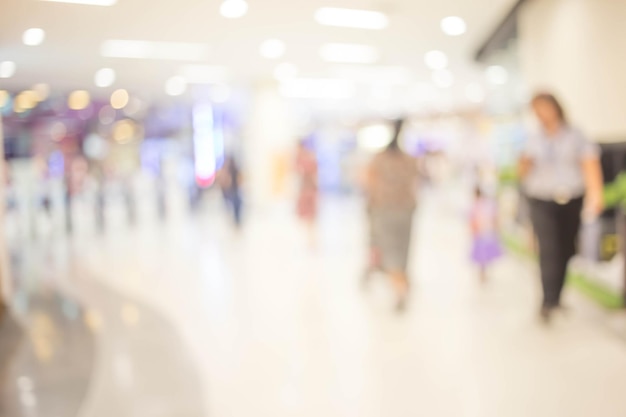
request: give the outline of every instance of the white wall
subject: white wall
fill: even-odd
[[[561,98],[573,123],[580,127],[596,141],[615,141],[626,140],[626,0],[530,0],[522,10],[520,17],[520,34],[519,39],[520,61],[522,71],[531,90],[544,89],[553,91]]]

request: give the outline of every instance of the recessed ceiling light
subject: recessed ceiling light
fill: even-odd
[[[15,74],[16,70],[16,66],[15,62],[11,61],[2,61],[4,62],[0,62],[0,78],[10,78]]]
[[[17,100],[19,96],[16,96],[15,100],[13,100],[13,111],[18,114],[23,113],[27,110],[19,106],[19,101]]]
[[[275,67],[274,72],[274,78],[278,80],[284,80],[293,78],[297,76],[298,72],[298,68],[294,64],[285,62],[280,64]]]
[[[447,88],[451,87],[454,83],[454,76],[450,71],[446,70],[439,70],[432,73],[432,79],[435,85],[440,88]]]
[[[137,131],[137,126],[132,120],[128,119],[124,119],[117,122],[113,125],[112,132],[113,139],[120,144],[126,144],[130,142],[135,138]]]
[[[494,65],[488,67],[486,71],[486,77],[488,82],[494,85],[505,85],[508,81],[508,74],[507,70],[503,67],[498,65]]]
[[[221,5],[220,12],[222,15],[224,17],[233,19],[243,17],[247,12],[249,7],[247,2],[244,0],[224,0]]]
[[[112,108],[109,106],[104,106],[100,111],[98,116],[100,121],[103,125],[107,125],[112,123],[115,121],[116,115],[116,111]]]
[[[110,100],[111,108],[118,110],[123,109],[128,103],[130,98],[128,92],[124,89],[118,89],[112,93]]]
[[[108,153],[108,142],[101,136],[97,133],[90,133],[85,137],[83,144],[83,149],[85,154],[89,159],[93,160],[97,160],[101,161],[105,159]]]
[[[15,106],[25,110],[30,110],[36,107],[38,103],[38,96],[34,91],[30,90],[25,90],[16,96],[15,101]]]
[[[0,90],[0,109],[4,108],[10,100],[11,97],[9,93],[5,90]]]
[[[58,121],[51,126],[50,131],[50,138],[55,142],[60,142],[66,137],[67,133],[67,126],[63,123],[64,122]]]
[[[329,62],[350,63],[364,63],[364,64],[376,62],[380,57],[378,50],[374,47],[368,45],[356,44],[331,43],[323,46],[320,50],[320,56],[325,60]]]
[[[270,39],[263,42],[260,47],[259,51],[261,55],[265,58],[270,59],[277,59],[283,56],[285,52],[286,48],[285,44],[283,41],[276,39]]]
[[[203,61],[208,59],[209,50],[207,45],[200,43],[162,42],[156,42],[136,40],[107,40],[101,44],[101,55],[105,57],[141,59],[169,60],[180,61]]]
[[[367,126],[358,131],[357,136],[358,146],[367,151],[374,152],[384,149],[392,141],[393,133],[391,126],[387,124],[377,124],[373,125]]]
[[[145,112],[146,108],[144,104],[141,100],[136,97],[132,97],[124,108],[123,111],[126,116],[131,117],[141,117]]]
[[[88,92],[84,90],[76,90],[71,93],[68,98],[68,107],[72,110],[82,110],[89,106],[90,102],[90,96]]]
[[[187,82],[185,78],[181,76],[174,76],[167,80],[165,86],[165,90],[168,95],[173,96],[179,96],[185,93],[187,86]]]
[[[485,98],[485,94],[484,90],[481,85],[474,83],[467,85],[465,91],[467,99],[471,102],[475,103],[479,103],[483,102]]]
[[[45,38],[45,31],[40,28],[30,28],[23,33],[22,39],[24,44],[28,46],[37,46],[42,44]]]
[[[433,70],[440,70],[445,69],[448,65],[448,58],[445,53],[437,50],[433,50],[425,54],[425,62],[428,67]]]
[[[73,4],[85,5],[102,6],[112,6],[116,4],[118,0],[40,0],[43,1]]]
[[[296,78],[282,82],[280,86],[280,93],[284,96],[290,98],[330,99],[347,99],[353,97],[356,90],[354,84],[348,80],[334,79]]]
[[[37,101],[41,102],[46,100],[48,97],[50,92],[50,88],[48,84],[42,83],[37,83],[39,84],[35,84],[32,88],[32,91],[34,91],[37,97]]]
[[[441,22],[441,28],[443,32],[447,35],[452,36],[458,36],[462,35],[466,32],[467,28],[466,22],[461,18],[457,16],[450,16],[445,18]]]
[[[328,26],[355,28],[377,30],[385,29],[388,25],[388,19],[386,15],[380,12],[374,11],[326,7],[325,7],[317,10],[315,14],[315,20],[320,24]]]
[[[114,83],[116,78],[116,74],[114,70],[110,68],[102,68],[96,72],[94,79],[96,86],[103,88],[110,87]]]

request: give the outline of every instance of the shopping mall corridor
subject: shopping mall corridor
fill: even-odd
[[[208,203],[195,217],[170,218],[166,223],[141,224],[133,229],[112,229],[101,237],[80,233],[74,239],[40,242],[14,255],[15,274],[22,282],[14,299],[18,320],[34,323],[11,350],[10,364],[0,363],[1,417],[30,416],[61,417],[246,417],[253,416],[346,417],[415,416],[452,417],[577,417],[626,415],[622,389],[626,382],[626,342],[607,322],[607,314],[571,289],[566,295],[570,313],[558,317],[549,329],[537,321],[538,284],[532,263],[508,255],[493,268],[490,283],[481,286],[468,262],[469,239],[461,194],[429,191],[421,199],[412,258],[413,292],[409,310],[400,316],[393,311],[391,290],[382,278],[363,289],[360,284],[366,253],[365,219],[361,202],[351,198],[329,198],[323,203],[317,248],[311,249],[289,203],[249,211],[245,228],[237,233],[230,226],[219,204]]]

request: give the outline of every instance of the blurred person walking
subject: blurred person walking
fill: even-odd
[[[368,207],[371,232],[371,251],[370,268],[364,279],[368,280],[374,270],[381,270],[389,275],[397,295],[397,311],[405,310],[409,294],[409,281],[407,271],[414,213],[416,207],[418,168],[416,160],[402,151],[399,145],[399,138],[403,124],[403,120],[397,120],[395,124],[395,129],[393,139],[385,150],[375,156],[368,167],[367,181]]]
[[[551,93],[539,93],[532,99],[532,108],[540,124],[540,130],[528,139],[519,164],[519,170],[523,191],[529,202],[531,221],[538,241],[543,300],[540,312],[541,319],[548,323],[554,310],[560,307],[561,297],[569,261],[576,253],[577,238],[581,223],[581,215],[591,219],[603,210],[603,184],[601,167],[599,161],[599,147],[591,142],[578,130],[569,124],[561,104]]]
[[[239,166],[233,156],[230,156],[225,159],[223,167],[218,173],[218,182],[221,188],[225,202],[231,211],[233,216],[233,219],[237,228],[241,227],[242,223],[242,207],[241,184],[241,174]]]
[[[488,279],[488,266],[502,255],[502,250],[497,232],[497,207],[496,202],[484,193],[480,186],[476,186],[474,193],[474,201],[470,215],[470,223],[473,239],[471,258],[474,264],[478,265],[480,272],[480,279],[481,283],[486,283]]]
[[[318,209],[318,165],[315,153],[307,147],[303,139],[299,144],[296,156],[296,172],[299,178],[299,190],[297,202],[297,211],[299,218],[306,224],[309,242],[312,248],[316,245],[316,231],[315,231]]]

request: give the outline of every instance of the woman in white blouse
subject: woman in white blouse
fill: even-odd
[[[603,185],[602,174],[599,158],[600,148],[591,142],[578,130],[569,124],[562,107],[558,101],[552,94],[542,93],[536,95],[532,101],[532,108],[540,123],[541,129],[528,140],[519,164],[519,170],[524,192],[529,201],[532,222],[539,245],[539,256],[543,294],[541,317],[547,322],[554,310],[560,306],[561,294],[565,280],[568,262],[575,255],[577,239],[582,215],[591,217],[599,215],[603,208],[602,191]]]

